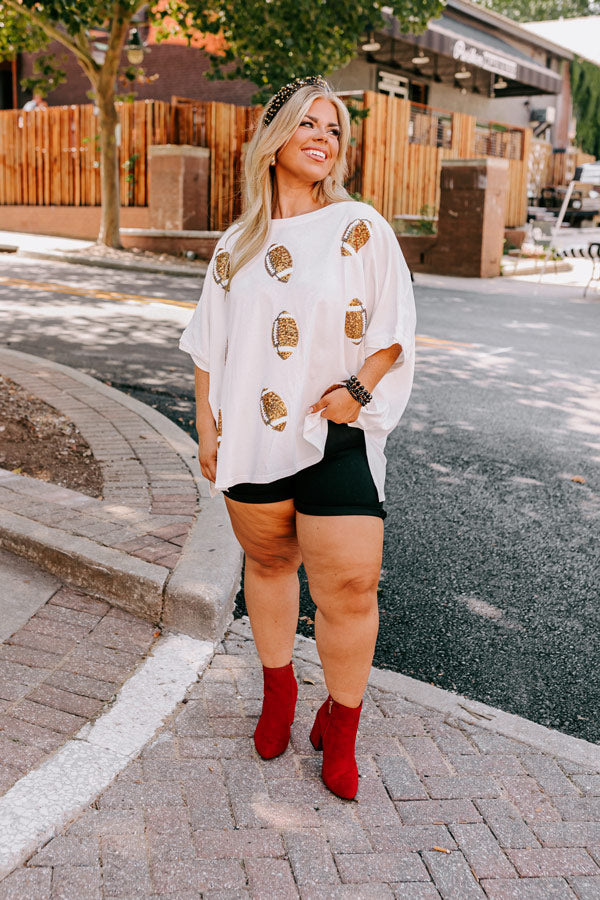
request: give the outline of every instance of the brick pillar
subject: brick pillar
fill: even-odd
[[[470,277],[493,277],[499,275],[503,246],[509,167],[508,160],[496,158],[467,160],[442,160],[441,193],[438,226],[438,240],[427,256],[427,271],[439,274]]]
[[[210,149],[186,145],[153,145],[148,148],[149,184],[149,206],[150,224],[152,228],[163,230],[209,230],[209,193]]]

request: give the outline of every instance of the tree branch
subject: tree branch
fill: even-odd
[[[90,53],[76,43],[75,39],[60,30],[48,20],[39,15],[35,10],[25,7],[16,0],[2,0],[11,9],[29,19],[36,25],[50,36],[59,42],[73,53],[87,72],[89,68],[94,70],[98,68]]]
[[[78,62],[94,87],[101,67],[94,61],[91,55],[91,48],[89,39],[83,27],[74,38],[74,42],[81,51],[82,56],[78,56]]]
[[[119,68],[123,46],[130,26],[130,21],[134,11],[130,9],[125,10],[122,6],[118,6],[113,17],[109,34],[107,49],[105,60],[99,75],[99,81],[108,84],[112,84]]]

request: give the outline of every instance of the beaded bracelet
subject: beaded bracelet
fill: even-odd
[[[372,399],[372,395],[360,382],[354,374],[349,379],[344,382],[344,385],[353,398],[359,402],[362,407],[366,406]]]

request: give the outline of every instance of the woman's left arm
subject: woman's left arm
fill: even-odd
[[[321,416],[339,424],[353,422],[357,420],[361,407],[360,403],[352,397],[345,386],[332,386],[326,390],[319,401],[309,408],[308,414],[322,411]],[[370,393],[371,393],[382,378],[398,358],[403,350],[399,343],[380,350],[368,356],[357,375],[358,379]]]

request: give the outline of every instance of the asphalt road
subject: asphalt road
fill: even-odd
[[[580,290],[505,281],[474,282],[417,276],[418,354],[415,387],[406,415],[388,443],[387,522],[380,596],[381,628],[374,663],[464,694],[588,740],[600,741],[600,724],[597,714],[600,686],[599,492],[600,442],[599,354],[600,296],[595,290],[583,301]],[[192,372],[188,358],[177,350],[177,340],[199,293],[199,281],[0,258],[0,339],[3,344],[77,367],[156,407],[193,432]],[[301,614],[311,619],[314,609],[303,583]],[[106,290],[146,298],[143,302],[106,296]],[[173,299],[183,306],[146,302],[151,297]],[[301,629],[312,636],[312,627],[303,620]]]

